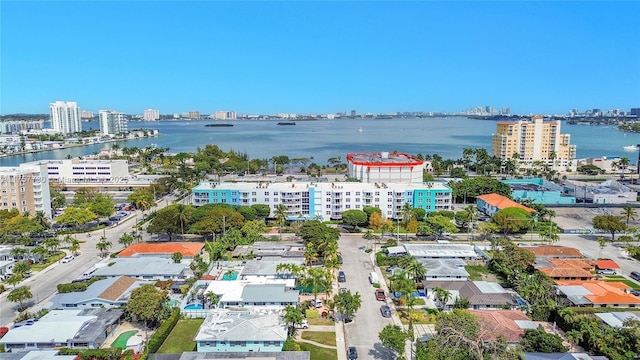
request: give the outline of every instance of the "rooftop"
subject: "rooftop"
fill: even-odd
[[[302,181],[296,182],[249,182],[221,183],[205,181],[200,183],[191,190],[196,191],[210,191],[214,190],[225,191],[231,190],[244,191],[248,192],[257,189],[268,189],[273,191],[286,192],[292,192],[307,191],[312,188],[316,191],[335,191],[341,189],[345,191],[351,191],[355,192],[362,191],[378,191],[382,188],[392,191],[419,190],[451,190],[446,184],[441,182],[429,182],[428,184],[416,183],[393,183],[389,182],[383,183],[338,182],[306,182]]]
[[[555,245],[541,245],[543,246],[529,247],[525,249],[533,253],[536,257],[540,257],[544,256],[549,257],[558,257],[567,258],[576,257],[580,258],[584,256],[579,250],[575,248]]]
[[[626,292],[629,287],[623,283],[615,282],[606,282],[597,280],[577,281],[565,280],[567,281],[556,281],[558,290],[564,294],[571,302],[577,305],[605,305],[626,304],[640,306],[640,298]]]
[[[189,266],[188,262],[184,261],[180,263],[175,263],[171,258],[151,257],[132,257],[128,258],[116,258],[107,266],[100,267],[94,272],[93,276],[121,276],[125,275],[132,276],[180,276],[183,272]]]
[[[217,352],[213,353],[195,352],[185,352],[180,356],[179,360],[202,360],[217,359],[240,360],[259,358],[258,360],[310,360],[310,352],[302,351],[297,352],[293,351],[283,351],[281,352]]]
[[[477,196],[477,198],[482,200],[488,204],[496,207],[499,209],[503,209],[513,207],[523,209],[531,213],[535,212],[535,210],[520,204],[504,196],[494,193],[490,193],[492,194],[488,194]]]
[[[351,153],[347,154],[347,162],[363,165],[409,165],[414,166],[423,164],[423,160],[418,159],[408,154],[402,153],[396,153],[382,152],[380,153]]]
[[[172,243],[145,243],[133,244],[121,251],[118,255],[118,257],[129,257],[141,255],[171,255],[177,252],[181,253],[185,257],[193,257],[201,252],[204,247],[204,243],[190,242],[174,242]]]
[[[209,314],[204,321],[195,337],[194,341],[284,341],[287,337],[286,327],[279,312],[273,311],[263,312],[233,311],[218,309],[213,309]]]
[[[417,258],[476,258],[478,255],[473,246],[465,244],[440,244],[426,243],[424,244],[404,244],[407,253]]]
[[[610,312],[606,313],[596,313],[595,315],[608,325],[612,327],[623,327],[626,320],[640,321],[640,317],[636,314],[632,312]]]
[[[119,300],[126,301],[133,290],[145,282],[126,276],[121,276],[97,281],[90,285],[85,291],[79,292],[61,293],[54,296],[51,308],[56,309],[63,308],[62,304],[76,304],[85,301],[89,301],[95,299],[101,299],[113,302]]]
[[[257,276],[265,276],[274,275],[278,274],[277,266],[284,263],[289,264],[304,265],[304,261],[301,257],[300,259],[293,259],[271,260],[248,260],[240,273],[240,277],[256,275]]]
[[[519,342],[523,334],[525,329],[532,329],[536,327],[532,321],[521,311],[517,310],[467,310],[477,317],[481,328],[481,332],[485,334],[486,339],[494,340],[500,336],[504,337],[509,342]]]

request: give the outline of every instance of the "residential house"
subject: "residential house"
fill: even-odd
[[[618,328],[625,327],[625,321],[631,321],[640,322],[640,316],[633,312],[609,312],[605,313],[597,313],[593,314],[599,318],[606,324],[611,327],[616,327]]]
[[[183,352],[178,360],[209,360],[218,359],[241,360],[248,360],[258,358],[257,360],[310,360],[310,352],[306,351],[292,351],[270,352],[263,351],[259,352],[223,352],[225,353],[217,352]]]
[[[623,283],[617,282],[608,282],[596,280],[591,280],[585,281],[576,280],[572,281],[556,281],[557,285],[557,292],[566,305],[572,306],[591,307],[640,307],[640,298],[633,295],[628,292],[630,288]]]
[[[497,212],[503,209],[512,207],[519,208],[525,210],[530,213],[534,213],[536,211],[533,209],[525,206],[504,196],[494,193],[482,195],[476,197],[476,205],[478,210],[489,216],[493,216]]]
[[[423,259],[419,260],[424,266],[427,272],[424,278],[428,281],[465,281],[469,280],[469,274],[464,267],[468,264],[464,260],[455,258],[457,259]]]
[[[516,293],[508,292],[497,283],[482,281],[425,281],[423,283],[429,297],[435,300],[433,289],[439,287],[449,292],[451,296],[445,304],[440,304],[440,307],[447,311],[453,309],[456,299],[460,298],[464,298],[468,300],[470,304],[469,308],[482,310],[509,309],[514,310],[526,304]]]
[[[595,277],[594,269],[595,265],[593,261],[588,259],[564,258],[548,258],[540,257],[536,259],[535,268],[539,271],[544,273],[554,281],[563,280],[589,280]]]
[[[287,337],[287,330],[286,325],[280,313],[275,311],[264,312],[232,311],[220,309],[215,309],[210,311],[200,328],[195,338],[197,352],[280,352]]]
[[[620,267],[615,261],[608,259],[597,259],[599,260],[595,260],[595,262],[597,270],[616,270],[620,268]]]
[[[59,355],[59,350],[42,350],[38,351],[30,351],[6,353],[0,353],[0,360],[75,360],[77,357],[77,355]]]
[[[15,352],[20,352],[34,350],[45,350],[63,347],[96,349],[101,347],[105,340],[117,330],[124,312],[116,309],[84,309],[80,310],[52,310],[37,321],[30,325],[18,323],[0,340],[0,344],[4,345],[6,351]]]
[[[91,284],[85,291],[79,292],[60,293],[54,296],[50,309],[61,309],[63,310],[89,308],[111,308],[125,306],[127,303],[133,290],[148,282],[125,276],[120,276],[97,281]]]
[[[301,243],[288,243],[278,242],[260,241],[250,245],[240,245],[236,247],[232,253],[233,258],[250,255],[253,255],[255,259],[271,259],[275,261],[282,258],[299,258],[304,259],[304,254],[306,247]]]
[[[121,251],[117,256],[121,258],[126,257],[131,257],[154,256],[170,258],[172,257],[174,253],[178,253],[182,254],[183,259],[192,259],[197,255],[204,255],[204,243],[194,242],[171,242],[169,243],[145,243],[133,244]]]
[[[519,343],[526,329],[535,329],[536,325],[520,310],[468,310],[477,318],[480,325],[480,338],[484,340],[495,340],[499,338],[504,338],[507,342],[512,344]]]
[[[418,260],[427,259],[455,259],[474,260],[481,257],[474,246],[465,244],[451,244],[425,243],[423,244],[405,244],[403,245],[407,253]]]
[[[609,360],[609,358],[605,356],[600,356],[592,355],[585,353],[541,353],[525,352],[523,355],[523,360]]]
[[[276,308],[282,308],[288,305],[297,306],[299,297],[299,291],[294,289],[295,285],[295,279],[272,279],[260,278],[262,279],[228,281],[222,280],[215,280],[210,282],[204,293],[212,292],[219,297],[218,307],[255,307],[253,306]]]
[[[278,278],[293,278],[292,274],[277,270],[277,267],[281,264],[285,264],[304,265],[304,260],[296,258],[277,260],[273,260],[270,258],[260,260],[249,260],[245,262],[243,267],[238,277],[243,280],[250,280],[254,278],[269,278],[273,279]]]
[[[171,259],[160,257],[145,256],[141,257],[115,258],[108,265],[96,269],[93,275],[97,276],[114,277],[127,276],[139,279],[148,280],[177,280],[187,278],[190,272],[189,265],[190,261],[184,259],[181,263],[176,263]]]
[[[540,246],[526,247],[526,249],[534,254],[536,258],[540,257],[551,258],[583,258],[583,255],[578,249],[570,247],[555,245],[542,245]]]

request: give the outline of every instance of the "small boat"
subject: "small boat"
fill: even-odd
[[[294,122],[278,122],[277,125],[296,125],[296,123]]]
[[[633,152],[638,150],[638,149],[637,145],[627,145],[629,146],[625,146],[622,148],[626,151]]]
[[[235,126],[233,124],[221,123],[216,123],[214,124],[206,124],[205,127],[231,127]]]
[[[358,130],[358,132],[363,132],[363,130],[361,126]]]

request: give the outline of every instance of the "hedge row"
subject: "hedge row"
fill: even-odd
[[[180,308],[174,308],[172,313],[169,318],[165,320],[157,330],[151,337],[148,344],[148,353],[156,353],[171,332],[174,328],[180,318]]]
[[[82,292],[86,290],[90,285],[99,280],[107,279],[106,277],[94,276],[89,281],[72,283],[60,284],[57,285],[57,289],[59,293]]]
[[[116,348],[94,349],[84,349],[66,348],[62,348],[59,353],[61,355],[78,355],[80,360],[120,360],[123,354],[122,349]],[[127,350],[124,355],[131,354],[132,350]]]

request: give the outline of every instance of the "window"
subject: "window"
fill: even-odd
[[[350,196],[350,192],[346,192],[346,195],[349,196]]]
[[[265,196],[269,196],[269,192],[265,192],[264,194]]]

